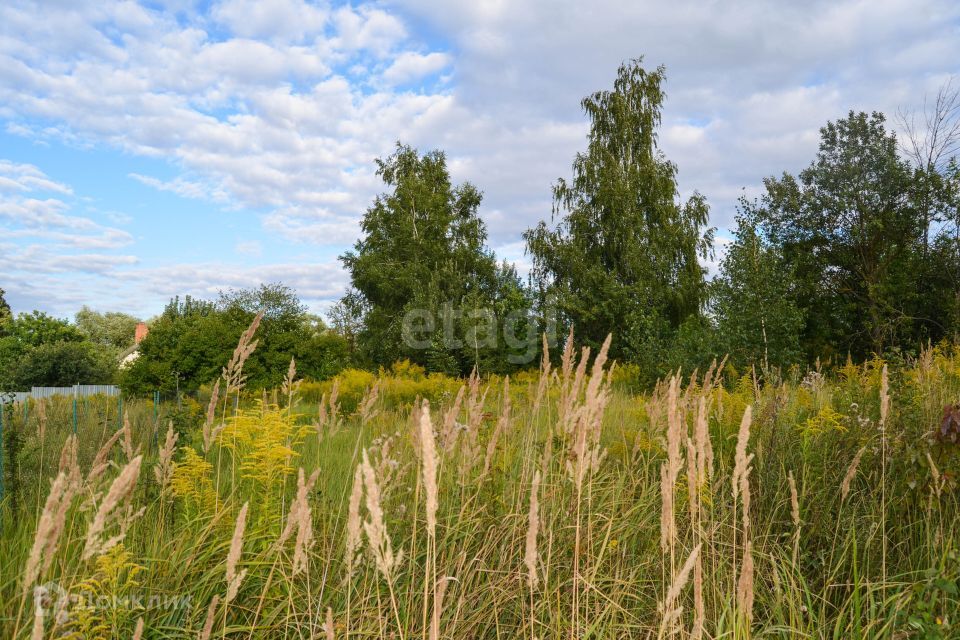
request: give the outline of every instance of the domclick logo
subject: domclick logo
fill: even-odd
[[[131,593],[120,596],[114,595],[100,595],[87,593],[71,593],[55,582],[48,582],[34,588],[33,597],[36,617],[42,617],[51,612],[61,624],[66,623],[71,607],[80,606],[88,609],[101,610],[170,610],[188,608],[192,607],[192,595],[168,595]]]

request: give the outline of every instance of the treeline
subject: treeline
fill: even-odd
[[[160,315],[147,321],[149,332],[139,345],[134,344],[138,318],[117,312],[99,313],[84,307],[71,322],[34,311],[13,317],[0,289],[0,391],[28,390],[33,386],[70,386],[74,384],[119,384],[128,395],[147,395],[159,390],[164,394],[191,393],[215,380],[231,356],[239,337],[260,310],[265,312],[257,334],[258,348],[245,364],[243,372],[251,389],[278,387],[293,357],[300,377],[322,380],[335,375],[350,363],[347,340],[327,327],[322,319],[309,313],[294,291],[281,284],[266,284],[254,289],[222,291],[215,300],[207,301],[189,297],[172,299]]]
[[[329,313],[330,326],[308,314],[294,292],[279,284],[223,294],[216,300],[176,299],[154,320],[133,364],[117,371],[115,355],[132,337],[132,317],[79,313],[75,325],[37,314],[12,317],[0,307],[0,377],[3,387],[33,382],[118,379],[130,393],[145,393],[154,389],[190,391],[217,378],[240,334],[260,309],[265,311],[257,349],[244,370],[251,388],[278,386],[293,356],[301,376],[324,379],[349,366],[374,370],[404,360],[446,374],[507,373],[536,365],[543,334],[556,349],[572,326],[577,343],[597,347],[612,333],[611,357],[633,365],[640,383],[650,383],[670,370],[704,367],[717,355],[728,354],[734,368],[755,365],[760,375],[794,366],[917,352],[923,344],[960,339],[960,133],[960,93],[948,84],[921,114],[898,114],[906,139],[898,140],[881,113],[851,113],[822,127],[818,152],[804,171],[767,178],[762,196],[740,201],[736,228],[713,279],[702,265],[714,257],[715,240],[706,199],[698,191],[684,201],[678,191],[677,168],[657,146],[666,80],[663,67],[648,72],[637,59],[621,66],[612,89],[595,92],[581,102],[590,124],[586,148],[574,157],[571,176],[554,184],[552,218],[523,233],[532,270],[525,279],[488,249],[486,228],[478,213],[483,193],[473,184],[453,184],[443,151],[420,152],[400,142],[391,156],[376,161],[385,188],[362,218],[362,237],[340,258],[350,277],[350,288]],[[111,323],[124,328],[117,333],[95,327]]]
[[[574,158],[571,178],[558,180],[553,189],[553,217],[523,234],[534,267],[526,284],[486,248],[485,226],[476,214],[482,195],[472,184],[452,185],[442,152],[420,154],[403,144],[377,167],[389,191],[377,198],[363,219],[364,236],[342,259],[353,285],[334,312],[335,324],[353,347],[352,357],[371,367],[406,358],[430,369],[464,374],[474,367],[501,373],[521,365],[542,332],[561,337],[572,325],[578,343],[598,347],[608,334],[614,335],[611,355],[634,365],[646,383],[676,368],[704,367],[717,354],[729,354],[734,367],[756,364],[762,372],[798,364],[858,359],[893,351],[915,353],[922,344],[959,337],[960,321],[960,172],[955,154],[960,142],[960,97],[948,84],[921,115],[899,114],[908,139],[899,141],[880,113],[854,113],[822,127],[818,154],[801,174],[767,178],[762,197],[741,200],[733,242],[727,247],[717,277],[709,280],[702,262],[712,257],[714,239],[705,198],[697,192],[682,201],[677,186],[677,167],[664,156],[657,143],[664,97],[665,69],[646,71],[638,59],[620,67],[613,89],[594,93],[581,102],[591,124],[586,149]],[[490,339],[491,328],[501,337],[526,332],[521,340]]]
[[[278,387],[287,371],[291,358],[295,358],[298,377],[325,379],[337,373],[348,364],[347,341],[326,327],[322,319],[309,313],[294,291],[281,284],[271,284],[252,289],[221,292],[215,302],[188,298],[172,300],[158,317],[150,322],[148,334],[140,344],[136,358],[120,372],[119,381],[125,393],[144,394],[156,389],[166,393],[179,392],[193,393],[203,384],[212,384],[221,374],[223,367],[230,359],[240,336],[261,310],[264,314],[256,335],[257,348],[244,364],[243,371],[248,387],[255,389]]]
[[[4,296],[4,290],[0,288],[0,391],[28,390],[33,386],[70,386],[76,384],[109,384],[116,380],[120,353],[133,344],[137,319],[129,315],[115,312],[99,313],[84,307],[75,316],[74,322],[53,317],[38,311],[13,315]]]

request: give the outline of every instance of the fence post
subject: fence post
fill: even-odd
[[[76,395],[74,395],[72,403],[73,432],[75,436],[78,431],[77,401]]]

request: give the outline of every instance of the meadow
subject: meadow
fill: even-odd
[[[960,638],[958,465],[960,348],[929,348],[916,358],[779,372],[735,371],[719,362],[704,372],[681,372],[646,393],[635,388],[631,369],[568,344],[560,360],[507,379],[493,376],[456,380],[402,362],[378,375],[348,370],[330,382],[299,382],[293,362],[282,389],[245,391],[241,366],[253,345],[247,333],[218,383],[201,397],[155,408],[150,401],[126,401],[122,421],[115,399],[90,399],[74,429],[69,398],[7,408],[4,418],[4,486],[0,556],[0,635],[5,638],[456,638]]]

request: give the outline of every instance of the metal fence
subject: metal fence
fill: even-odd
[[[76,385],[69,387],[34,387],[28,392],[0,392],[0,403],[17,402],[22,402],[28,399],[41,399],[55,396],[84,397],[102,395],[111,397],[120,395],[120,388],[114,385]]]

